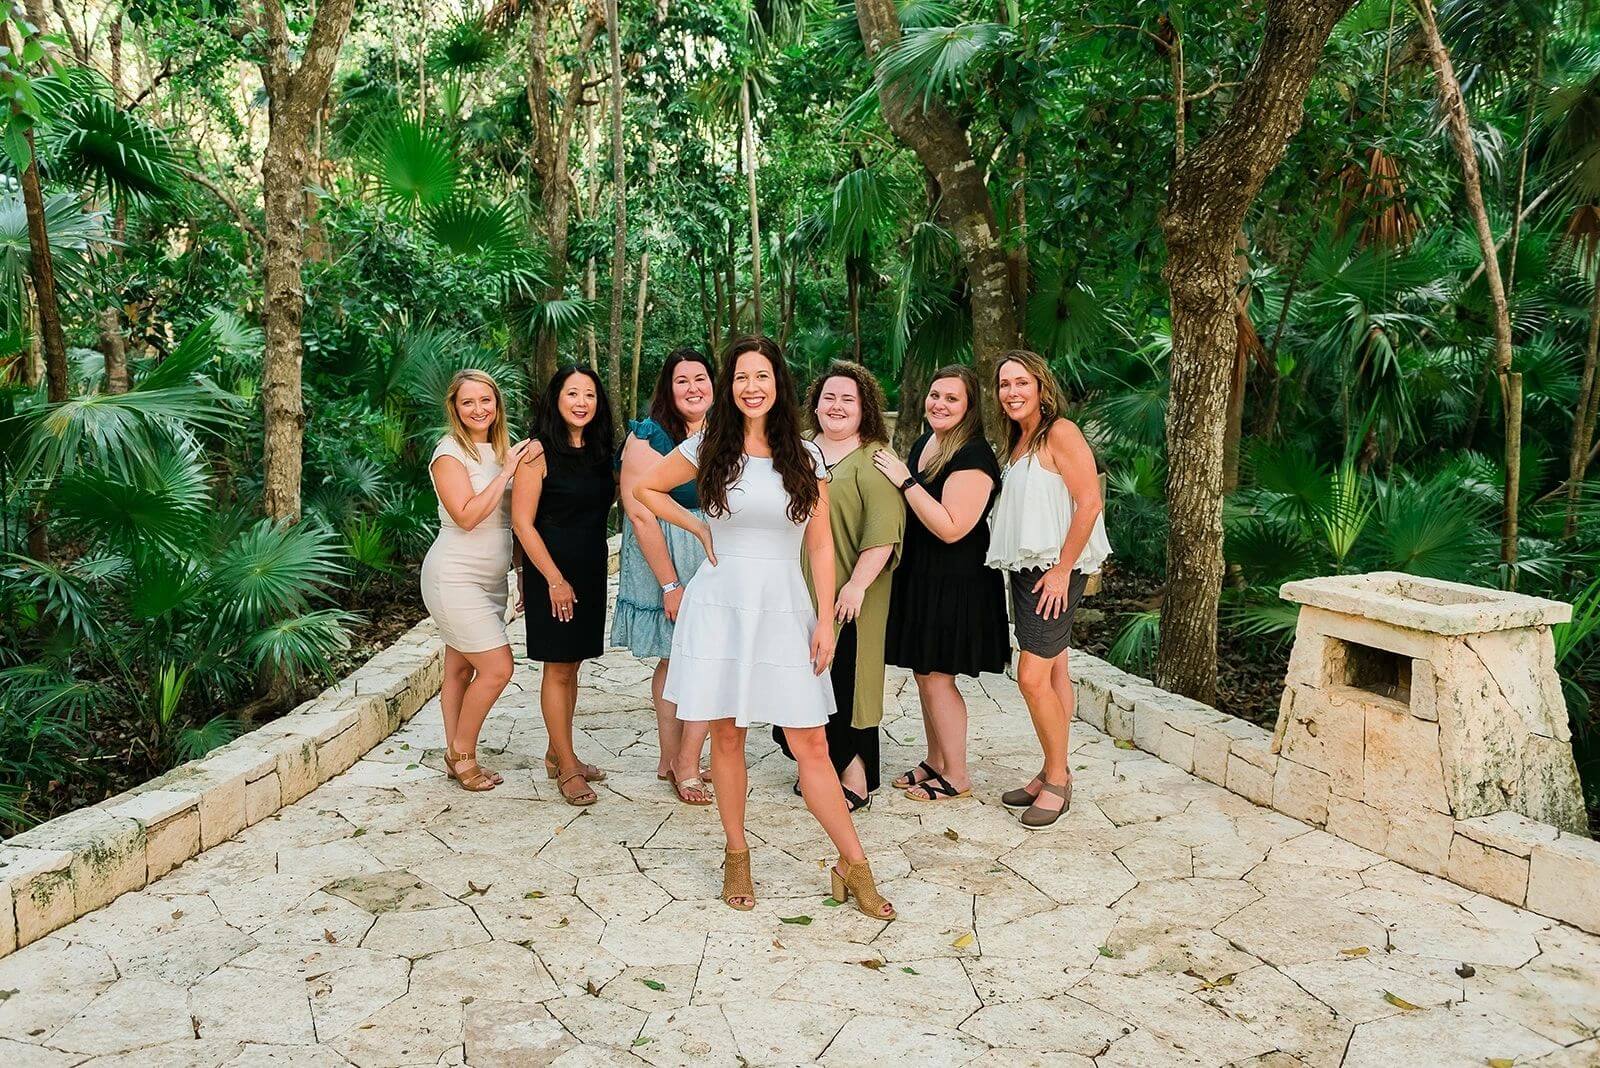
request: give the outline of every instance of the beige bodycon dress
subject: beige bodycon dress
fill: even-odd
[[[463,653],[482,652],[508,645],[505,621],[512,550],[512,534],[509,521],[510,497],[509,486],[499,506],[470,531],[457,526],[441,502],[439,509],[440,532],[424,559],[421,571],[421,592],[426,606],[447,645]],[[433,462],[444,455],[455,458],[466,468],[474,495],[483,490],[502,470],[490,444],[478,445],[479,456],[471,458],[453,438],[447,435],[438,443],[429,461],[430,479]]]

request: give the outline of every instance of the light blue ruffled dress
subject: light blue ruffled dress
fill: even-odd
[[[665,616],[660,584],[643,555],[631,520],[624,518],[619,559],[619,590],[610,639],[614,646],[624,647],[640,658],[670,657],[674,626]],[[693,535],[675,526],[658,520],[679,580],[686,585],[705,560],[703,547]],[[658,423],[647,418],[629,423],[630,433],[664,456],[678,445]],[[701,516],[696,482],[692,479],[671,491],[672,498],[696,515]]]

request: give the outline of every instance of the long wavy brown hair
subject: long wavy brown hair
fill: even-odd
[[[1050,430],[1056,420],[1063,417],[1065,408],[1065,394],[1047,361],[1040,355],[1029,350],[1003,351],[996,365],[994,386],[998,405],[1000,371],[1007,362],[1019,363],[1037,383],[1040,405],[1040,421],[1024,445],[1026,453],[1036,452],[1046,441]],[[1006,457],[1008,461],[1016,451],[1022,435],[1021,424],[1009,417],[1002,407],[1001,414],[1006,427]]]
[[[923,472],[924,477],[931,480],[970,440],[983,440],[983,427],[981,410],[982,396],[980,380],[971,366],[951,364],[937,369],[929,379],[929,388],[940,379],[955,378],[962,382],[967,394],[968,409],[956,427],[937,441],[937,449]]]
[[[854,361],[836,360],[814,379],[808,390],[805,403],[807,420],[812,431],[820,434],[821,430],[815,414],[824,388],[830,378],[844,378],[856,384],[860,401],[861,417],[858,434],[862,443],[888,443],[889,437],[884,416],[886,400],[879,381],[868,368]]]
[[[809,518],[820,497],[816,465],[801,435],[794,381],[779,343],[767,337],[756,336],[735,339],[725,348],[720,371],[716,379],[713,404],[708,412],[698,459],[697,491],[704,511],[710,516],[728,515],[728,492],[743,472],[748,457],[744,448],[746,421],[733,396],[734,369],[741,354],[755,352],[766,358],[773,371],[775,399],[765,418],[765,434],[773,463],[789,499],[787,514],[791,522],[798,524]]]

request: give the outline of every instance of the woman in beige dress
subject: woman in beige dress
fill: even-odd
[[[462,370],[453,377],[444,400],[449,432],[437,443],[428,467],[439,502],[440,531],[423,562],[420,582],[424,601],[446,644],[441,700],[445,729],[447,773],[469,791],[488,790],[503,780],[477,763],[476,746],[482,724],[511,677],[514,665],[504,625],[512,547],[507,489],[528,442],[509,445],[501,394],[493,378],[479,370]]]

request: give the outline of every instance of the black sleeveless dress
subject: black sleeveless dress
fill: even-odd
[[[607,515],[616,498],[617,486],[609,455],[589,456],[568,446],[542,442],[547,466],[533,523],[563,576],[574,588],[576,600],[571,621],[561,622],[551,614],[548,583],[530,560],[525,559],[522,571],[528,658],[538,662],[572,663],[601,655],[604,651],[605,617],[607,597]]]
[[[993,451],[982,438],[967,442],[931,480],[915,469],[932,436],[926,431],[913,446],[908,463],[918,483],[939,500],[950,477],[960,470],[979,470],[990,476],[994,486],[978,522],[961,540],[947,544],[932,533],[908,505],[901,560],[893,575],[885,651],[886,662],[922,674],[935,673],[975,676],[981,672],[1004,672],[1011,655],[1003,576],[985,563],[990,537],[988,516],[1000,491],[1001,473]]]

